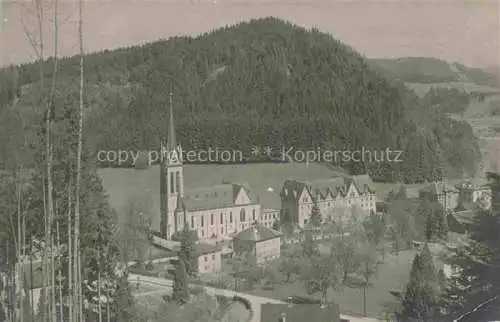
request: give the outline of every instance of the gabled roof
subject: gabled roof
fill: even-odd
[[[234,236],[234,239],[257,242],[263,241],[271,239],[280,237],[281,233],[272,229],[271,229],[259,224],[256,224],[243,231]]]
[[[328,304],[323,307],[317,304],[271,304],[267,303],[261,305],[261,313],[260,322],[279,322],[282,314],[286,314],[285,322],[337,322],[341,321],[338,305],[334,304]]]
[[[347,178],[347,180],[353,182],[361,193],[366,192],[374,193],[373,182],[373,181],[369,175],[365,174],[366,175],[361,175],[353,176],[349,178]]]
[[[458,223],[468,225],[473,224],[475,215],[475,212],[470,210],[465,210],[467,211],[454,212],[456,213],[450,214]]]
[[[304,189],[308,192],[311,198],[318,196],[324,200],[330,197],[333,198],[338,197],[344,197],[351,185],[353,184],[360,193],[367,192],[374,193],[373,182],[368,175],[361,175],[359,176],[345,177],[341,176],[325,179],[306,181],[286,180],[281,191],[280,196],[283,197],[288,195],[292,195],[296,198],[301,195]]]
[[[458,192],[458,189],[444,182],[434,182],[420,190],[420,192],[429,193],[433,194],[434,195],[440,195],[444,193],[445,192],[449,193],[452,192]]]
[[[203,243],[198,243],[194,245],[194,255],[198,257],[201,256],[214,253],[221,251],[221,247],[219,247],[215,245]]]
[[[247,194],[251,203],[255,203],[256,199],[251,192],[252,191],[247,186],[240,184],[221,184],[218,185],[187,190],[182,201],[185,206],[187,211],[193,210],[212,209],[234,206],[237,197],[241,190],[244,190]]]

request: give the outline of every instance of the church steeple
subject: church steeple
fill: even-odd
[[[173,113],[173,94],[174,93],[170,92],[169,97],[169,125],[167,141],[167,151],[173,151],[177,149],[176,139],[175,132],[175,125]]]
[[[173,94],[170,92],[169,107],[169,123],[168,134],[165,147],[163,139],[161,143],[160,170],[161,179],[160,184],[161,201],[160,210],[161,215],[160,228],[161,234],[168,239],[179,227],[183,218],[176,215],[178,208],[182,209],[180,204],[184,195],[182,156],[181,146],[177,144],[175,133],[175,122],[173,114]]]

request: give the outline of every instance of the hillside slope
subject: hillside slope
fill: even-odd
[[[459,175],[474,172],[479,154],[476,140],[468,124],[453,121],[429,108],[401,83],[387,79],[369,65],[360,54],[328,35],[314,30],[309,31],[274,18],[265,18],[216,30],[195,38],[179,37],[142,46],[88,55],[85,60],[86,96],[89,109],[86,114],[87,145],[92,151],[126,149],[158,149],[161,139],[167,132],[167,107],[170,90],[174,93],[178,138],[185,150],[216,149],[240,150],[247,156],[254,146],[271,146],[276,153],[284,148],[298,150],[383,150],[403,150],[402,162],[373,162],[359,162],[337,159],[337,163],[356,173],[368,172],[378,180],[402,180],[408,182],[439,179],[443,174]],[[59,88],[56,103],[56,117],[64,118],[64,111],[76,104],[78,60],[75,56],[61,61],[59,79],[64,85]],[[23,90],[19,110],[30,109],[30,97],[36,95],[39,73],[35,64],[19,66],[17,86],[32,89]],[[51,72],[51,61],[43,65],[48,78]]]
[[[395,59],[369,59],[372,66],[389,77],[408,83],[437,83],[460,82],[465,82],[497,88],[500,86],[500,77],[490,69],[485,69],[468,67],[462,64],[447,62],[439,59],[418,57],[403,57]]]

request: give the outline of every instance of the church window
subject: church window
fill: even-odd
[[[201,219],[201,226],[204,227],[204,217],[202,214]]]
[[[175,193],[174,187],[175,189],[174,183],[175,185],[174,181],[175,179],[174,177],[174,173],[172,172],[170,172],[170,192],[171,194]]]
[[[223,213],[220,213],[220,224],[223,224],[224,220],[224,218]]]
[[[233,221],[232,212],[230,212],[230,215],[229,220],[231,224]]]
[[[213,227],[214,223],[214,214],[211,214],[211,224]]]
[[[252,212],[253,221],[257,220],[256,219],[255,215],[256,215],[255,209],[253,209]]]
[[[176,183],[175,188],[178,193],[180,190],[180,172],[178,172],[180,171],[176,172],[175,183]]]
[[[240,211],[240,221],[244,222],[246,220],[245,216],[246,218],[245,208],[242,208]]]

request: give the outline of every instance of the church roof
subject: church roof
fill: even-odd
[[[271,229],[259,224],[256,224],[245,230],[242,231],[233,237],[236,239],[242,240],[258,242],[271,239],[280,237],[281,233],[272,229]]]
[[[187,211],[193,210],[212,209],[222,208],[234,206],[237,197],[241,190],[244,190],[247,194],[251,203],[257,202],[250,189],[240,184],[222,184],[209,187],[204,187],[187,190],[182,201],[183,201]]]

